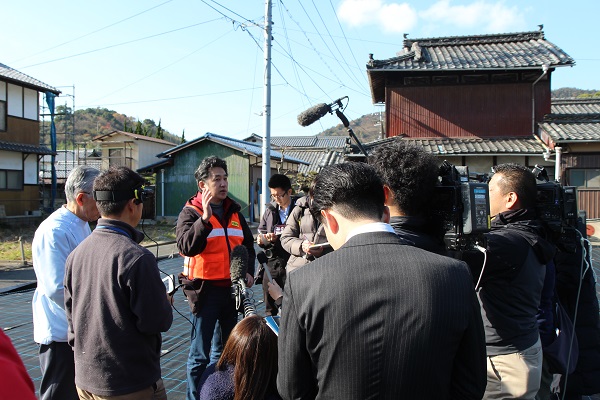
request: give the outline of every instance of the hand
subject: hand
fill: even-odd
[[[267,283],[268,285],[268,291],[270,296],[275,300],[283,296],[283,292],[281,288],[276,281],[271,281]]]
[[[303,252],[308,254],[309,252],[309,248],[312,244],[313,243],[307,240],[304,240],[302,243],[301,247]]]
[[[246,276],[246,286],[247,288],[251,288],[253,286],[254,282],[254,278],[251,274],[247,273]]]
[[[207,223],[210,219],[212,216],[212,209],[210,205],[210,201],[211,201],[213,197],[211,192],[206,189],[204,189],[202,193],[202,204],[204,213],[202,217],[203,222]]]
[[[274,233],[270,232],[272,233],[269,233],[265,234],[265,238],[269,241],[271,242],[275,242],[278,238],[278,236]]]

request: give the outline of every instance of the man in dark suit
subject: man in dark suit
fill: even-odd
[[[324,224],[328,239],[335,251],[290,273],[285,288],[279,339],[279,371],[277,382],[280,395],[285,399],[367,399],[481,399],[486,386],[486,360],[483,325],[469,269],[463,262],[429,252],[409,245],[396,235],[389,224],[389,212],[385,206],[383,184],[372,167],[361,163],[347,163],[325,167],[315,179],[313,211]]]

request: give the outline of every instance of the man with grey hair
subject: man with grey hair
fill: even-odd
[[[99,219],[99,213],[92,195],[94,180],[99,173],[97,169],[85,166],[78,166],[71,171],[64,186],[67,203],[55,211],[41,223],[35,233],[32,245],[33,264],[37,280],[37,286],[32,301],[34,329],[34,341],[40,345],[39,355],[42,378],[40,386],[40,399],[78,399],[74,378],[74,359],[73,352],[67,341],[68,324],[64,307],[64,288],[63,283],[67,256],[91,233],[89,222]]]

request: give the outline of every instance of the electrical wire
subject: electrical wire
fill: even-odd
[[[167,31],[147,36],[140,38],[127,41],[91,50],[86,51],[79,53],[66,56],[29,65],[18,68],[23,69],[46,64],[80,56],[104,50],[121,46],[137,42],[156,37],[191,28],[212,22],[216,21],[223,18],[217,18],[210,20],[206,21]]]
[[[338,16],[336,11],[331,0],[329,2],[331,6],[333,13],[334,14],[339,27],[342,34],[345,42],[355,62],[356,66],[358,70],[362,70],[362,68],[359,64],[355,55],[349,43]],[[364,78],[366,79],[366,75]]]
[[[147,9],[143,11],[115,22],[93,31],[75,38],[51,47],[41,51],[22,58],[12,62],[18,62],[54,49],[73,42],[83,38],[99,32],[116,25],[134,18],[145,13],[162,6],[173,1],[174,0],[167,0],[167,1]]]
[[[207,43],[196,49],[190,53],[180,58],[175,61],[170,63],[159,69],[133,82],[122,87],[94,100],[90,101],[90,103],[93,103],[109,96],[127,88],[148,78],[180,62],[196,53],[228,35],[232,31],[227,31],[227,32],[215,39]]]

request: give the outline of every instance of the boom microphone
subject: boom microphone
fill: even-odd
[[[310,108],[299,114],[297,119],[299,124],[304,127],[308,126],[315,122],[327,114],[331,110],[330,106],[324,103],[321,103]]]
[[[298,115],[298,122],[302,127],[308,126],[315,122],[324,116],[328,113],[331,113],[335,106],[336,109],[343,108],[342,104],[342,100],[349,98],[345,96],[336,100],[329,104],[324,103],[318,104],[306,110]]]

